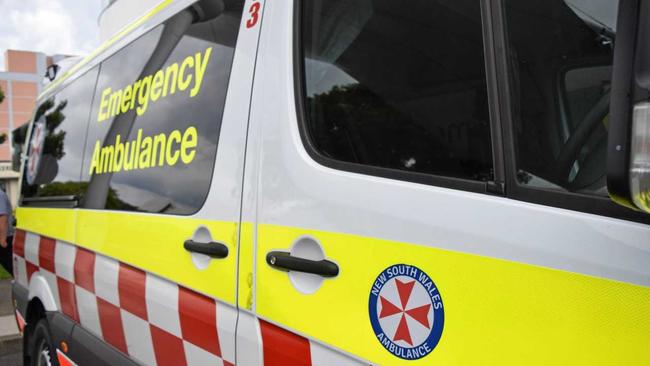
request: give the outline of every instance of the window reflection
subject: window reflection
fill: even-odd
[[[22,192],[22,197],[44,197],[74,195],[72,196],[82,196],[87,183],[81,181],[81,167],[83,163],[83,151],[92,94],[97,75],[97,70],[93,69],[74,81],[54,96],[49,98],[38,106],[34,119],[34,125],[42,124],[44,136],[39,152],[33,151],[33,144],[29,146],[28,157],[26,161]],[[28,177],[28,169],[31,164],[38,167],[32,177]],[[30,141],[36,138],[35,133],[36,129],[34,126]]]
[[[88,191],[82,204],[85,208],[127,210],[175,214],[190,214],[196,212],[203,204],[208,192],[212,176],[229,78],[242,8],[241,1],[229,1],[224,12],[216,18],[196,22],[190,12],[181,12],[162,25],[154,29],[103,62],[94,99],[84,165],[82,172],[84,179],[90,180]],[[133,98],[124,103],[126,90],[136,90],[136,84],[140,91],[133,93]],[[159,83],[161,89],[152,89],[154,83]],[[111,192],[115,193],[116,200],[111,199]],[[98,158],[92,157],[99,148]],[[194,84],[202,77],[199,87]]]
[[[492,172],[492,156],[479,2],[473,1],[415,1],[406,6],[398,6],[393,2],[384,0],[344,1],[327,1],[313,0],[306,2],[303,18],[303,35],[307,120],[308,131],[315,147],[324,156],[341,161],[397,170],[462,178],[480,181],[490,180]]]

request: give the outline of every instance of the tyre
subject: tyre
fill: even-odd
[[[29,363],[26,365],[33,366],[59,366],[58,360],[57,360],[55,348],[52,342],[52,339],[46,319],[43,318],[38,321],[29,337],[29,346],[27,352],[29,352]]]

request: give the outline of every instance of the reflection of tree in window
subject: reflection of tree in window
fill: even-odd
[[[81,195],[85,192],[89,183],[87,182],[75,182],[69,181],[67,182],[54,182],[40,188],[39,193],[40,196],[70,196],[70,195],[79,197]],[[117,193],[114,189],[110,189],[109,192],[106,205],[107,209],[128,210],[135,210],[136,208],[120,199]]]
[[[45,115],[46,129],[46,133],[43,151],[43,155],[48,155],[53,157],[57,160],[61,160],[65,156],[64,143],[66,132],[62,130],[56,131],[65,119],[66,117],[63,111],[67,105],[67,100],[60,101],[53,110]],[[54,107],[54,99],[50,99],[42,104],[37,113],[37,122],[40,117],[44,113]]]
[[[43,194],[41,189],[54,180],[58,174],[58,163],[65,155],[64,141],[67,133],[59,128],[66,118],[66,116],[63,112],[68,103],[66,99],[56,103],[54,98],[50,98],[44,102],[38,108],[34,120],[39,121],[44,115],[46,135],[44,139],[43,150],[41,154],[38,170],[35,180],[34,185],[30,186],[26,184],[28,180],[24,179],[23,195],[27,197],[38,196],[56,196],[59,194]]]
[[[26,135],[30,124],[24,124],[24,125],[12,131],[12,161],[12,169],[16,172],[20,172],[21,166],[21,159],[23,152],[24,146],[26,139]]]
[[[334,86],[328,91],[308,98],[311,113],[310,131],[319,151],[330,158],[362,164],[423,173],[442,174],[478,180],[487,180],[490,173],[489,162],[480,161],[476,157],[490,156],[478,152],[466,154],[457,154],[449,146],[457,143],[456,139],[465,136],[471,141],[482,140],[487,133],[487,121],[469,121],[443,126],[419,123],[412,117],[386,101],[361,84],[349,84],[344,86]],[[469,143],[470,148],[480,150],[481,143]]]
[[[39,123],[43,128],[41,150],[38,154],[38,169],[31,186],[25,176],[22,182],[21,199],[27,198],[48,197],[48,199],[27,201],[29,205],[44,205],[48,206],[73,205],[75,200],[69,196],[80,197],[83,192],[80,188],[71,190],[80,179],[88,120],[94,85],[97,79],[98,68],[96,67],[70,82],[71,83],[38,104],[31,127]],[[18,168],[21,158],[21,154],[27,158],[26,164],[35,157],[30,157],[32,140],[34,136],[33,128],[30,136],[26,125],[14,131],[14,166]],[[22,151],[23,143],[28,151]],[[61,184],[69,186],[64,188]]]
[[[31,190],[29,196],[34,195],[42,197],[50,197],[73,196],[81,198],[88,186],[88,182],[69,181],[61,182],[55,182],[59,169],[59,163],[66,155],[66,148],[65,144],[66,132],[61,126],[66,119],[64,112],[68,104],[67,99],[56,103],[54,98],[50,98],[39,106],[35,118],[36,121],[40,120],[42,116],[45,116],[45,121],[46,133],[41,160],[39,175],[35,185],[25,188]],[[119,209],[132,210],[134,207],[123,202],[119,197],[115,190],[110,189],[108,193],[107,202],[107,207],[114,209]]]

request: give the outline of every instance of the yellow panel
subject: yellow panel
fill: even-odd
[[[31,208],[21,207],[16,209],[16,218],[17,228],[27,231],[36,233],[60,240],[72,243],[75,241],[75,227],[76,211],[72,209]]]
[[[231,222],[210,221],[177,216],[86,210],[78,210],[77,245],[119,260],[225,302],[235,305],[238,224]],[[212,260],[206,270],[198,270],[191,261],[190,253],[183,248],[184,241],[191,238],[196,229],[205,226],[210,232],[213,239],[229,246],[228,258]]]
[[[266,225],[260,225],[258,234],[256,306],[259,315],[306,335],[373,362],[387,365],[650,365],[648,342],[650,338],[650,288],[530,265],[414,245],[355,236]],[[371,287],[378,274],[391,265],[399,263],[415,265],[431,276],[442,296],[445,312],[444,328],[440,342],[430,355],[416,361],[405,361],[395,357],[383,348],[374,335],[369,319],[368,304]],[[272,249],[289,248],[296,239],[307,234],[320,241],[328,257],[340,265],[340,276],[326,281],[314,295],[302,295],[293,288],[286,273],[272,269],[265,262],[265,254]]]

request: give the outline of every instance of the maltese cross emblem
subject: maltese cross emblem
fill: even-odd
[[[427,274],[415,266],[403,264],[398,264],[385,269],[376,279],[372,286],[369,303],[369,308],[371,324],[377,338],[381,345],[394,355],[401,358],[413,360],[421,358],[433,351],[441,337],[444,318],[442,299],[437,287]]]

